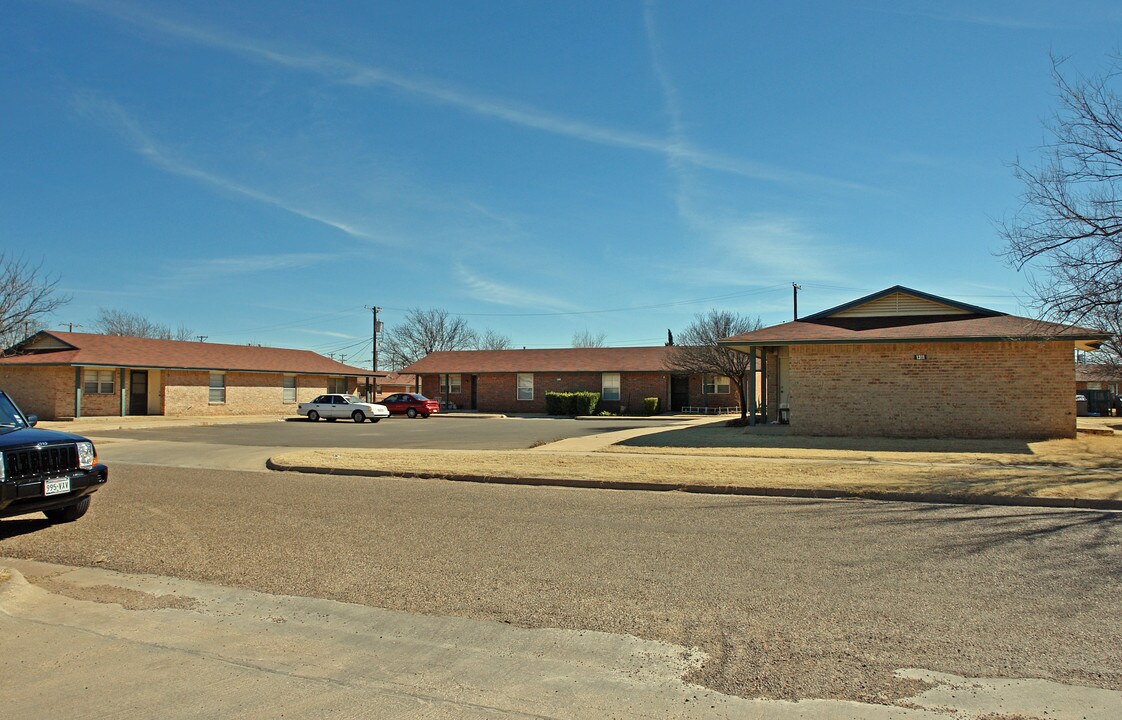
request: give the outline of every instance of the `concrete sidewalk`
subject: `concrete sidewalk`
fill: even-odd
[[[1095,720],[1122,717],[1122,693],[1039,681],[969,679],[917,670],[900,670],[901,675],[931,683],[929,690],[896,706],[808,699],[796,703],[732,697],[682,682],[682,675],[706,659],[698,650],[609,633],[518,628],[502,623],[417,615],[319,599],[272,595],[181,580],[0,558],[0,672],[8,679],[3,706],[8,716],[22,718],[273,718],[282,717],[519,718],[764,718],[778,720],[945,720],[952,711],[958,718],[1037,716]]]

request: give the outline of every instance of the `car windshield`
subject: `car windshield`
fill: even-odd
[[[0,428],[20,428],[28,426],[23,417],[12,401],[4,394],[0,392]]]
[[[351,404],[359,402],[358,397],[351,395],[343,395],[341,396],[346,403]]]

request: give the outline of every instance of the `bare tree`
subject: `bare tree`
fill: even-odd
[[[450,315],[446,310],[433,308],[425,310],[414,308],[407,311],[404,322],[394,327],[387,336],[386,350],[392,357],[399,358],[404,366],[412,363],[433,352],[472,349],[477,345],[477,336],[462,317]]]
[[[575,348],[601,348],[606,346],[606,334],[602,331],[595,334],[586,329],[586,330],[574,333],[572,339],[571,346]]]
[[[1062,60],[1053,59],[1053,75],[1058,91],[1060,107],[1047,126],[1053,138],[1043,149],[1044,155],[1036,167],[1016,161],[1013,174],[1024,184],[1019,211],[1001,226],[1006,260],[1016,269],[1037,268],[1040,272],[1031,279],[1036,312],[1042,317],[1070,324],[1097,324],[1104,331],[1115,332],[1122,295],[1122,100],[1115,89],[1122,74],[1122,56],[1115,56],[1105,72],[1093,78],[1080,76],[1071,81],[1061,71]]]
[[[512,348],[511,338],[489,328],[479,335],[475,344],[475,349],[482,350],[504,350]]]
[[[174,340],[190,340],[193,336],[193,330],[181,325],[174,331],[168,326],[154,321],[139,313],[124,310],[100,308],[92,327],[94,331],[101,334],[108,335]]]
[[[746,317],[733,312],[714,310],[696,315],[692,323],[679,333],[668,357],[669,369],[695,374],[723,376],[730,378],[737,391],[742,419],[747,418],[748,374],[751,364],[751,356],[745,353],[719,346],[716,341],[735,335],[759,329],[762,325],[759,319]]]
[[[44,328],[46,317],[71,300],[70,296],[57,293],[58,278],[43,274],[42,263],[34,265],[23,257],[0,251],[0,351],[10,348],[30,335]]]

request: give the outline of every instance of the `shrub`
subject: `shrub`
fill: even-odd
[[[569,401],[568,414],[571,416],[582,416],[593,415],[600,398],[600,394],[595,392],[574,392],[569,394]]]
[[[646,397],[644,401],[645,410],[647,415],[653,415],[658,413],[660,399],[657,397]]]
[[[546,392],[545,396],[546,412],[550,415],[562,416],[567,414],[567,397],[568,393],[552,392]]]
[[[599,393],[591,392],[547,392],[545,397],[547,414],[562,416],[582,416],[593,415],[600,398]]]

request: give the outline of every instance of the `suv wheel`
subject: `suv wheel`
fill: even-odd
[[[72,522],[82,517],[88,510],[90,503],[90,496],[81,497],[75,504],[50,510],[45,510],[44,514],[50,522],[55,523]]]

